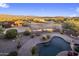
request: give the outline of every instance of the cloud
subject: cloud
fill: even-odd
[[[75,11],[79,13],[79,7],[77,7],[76,9],[77,10]]]
[[[75,17],[79,16],[79,7],[78,7],[74,9],[74,13],[69,16],[71,17]]]
[[[70,17],[76,17],[77,15],[78,14],[74,14],[70,15]]]
[[[0,7],[3,8],[9,8],[9,5],[5,3],[0,3]]]

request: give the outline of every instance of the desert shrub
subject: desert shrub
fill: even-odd
[[[0,28],[0,33],[2,33],[4,31],[3,28]]]
[[[36,47],[34,47],[36,46],[32,47],[31,51],[32,55],[35,55],[36,51]]]
[[[0,29],[0,39],[3,39],[5,35],[4,35],[3,31],[4,31],[1,27]]]
[[[75,50],[77,52],[79,52],[79,47],[76,47]]]
[[[47,35],[48,40],[50,37],[50,35]]]
[[[42,40],[47,40],[48,39],[46,35],[43,35],[42,38]]]
[[[69,51],[67,55],[70,56],[78,56],[78,53],[74,51]]]
[[[18,44],[17,47],[17,49],[20,49],[21,48],[21,44]]]
[[[29,30],[27,29],[23,34],[27,36],[30,35],[31,35],[31,30]]]
[[[63,34],[64,34],[64,30],[61,30],[60,33]]]
[[[11,39],[16,38],[17,34],[17,30],[15,29],[9,29],[11,30],[7,30],[5,36],[6,39]]]
[[[31,38],[34,38],[35,36],[35,34],[33,34],[32,33]]]

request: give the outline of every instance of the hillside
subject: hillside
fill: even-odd
[[[67,18],[68,19],[79,19],[79,17],[64,17],[60,16],[52,17],[47,17],[35,16],[28,16],[16,15],[12,15],[4,14],[0,14],[0,21],[12,21],[21,20],[25,20],[38,21],[36,22],[40,21],[51,20],[63,20]]]

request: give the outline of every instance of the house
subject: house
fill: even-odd
[[[14,22],[8,21],[3,22],[1,23],[2,27],[7,28],[13,27],[11,26],[14,25]]]

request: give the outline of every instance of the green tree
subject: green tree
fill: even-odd
[[[6,31],[5,38],[10,39],[16,38],[17,32],[17,30],[15,29],[11,29]]]

